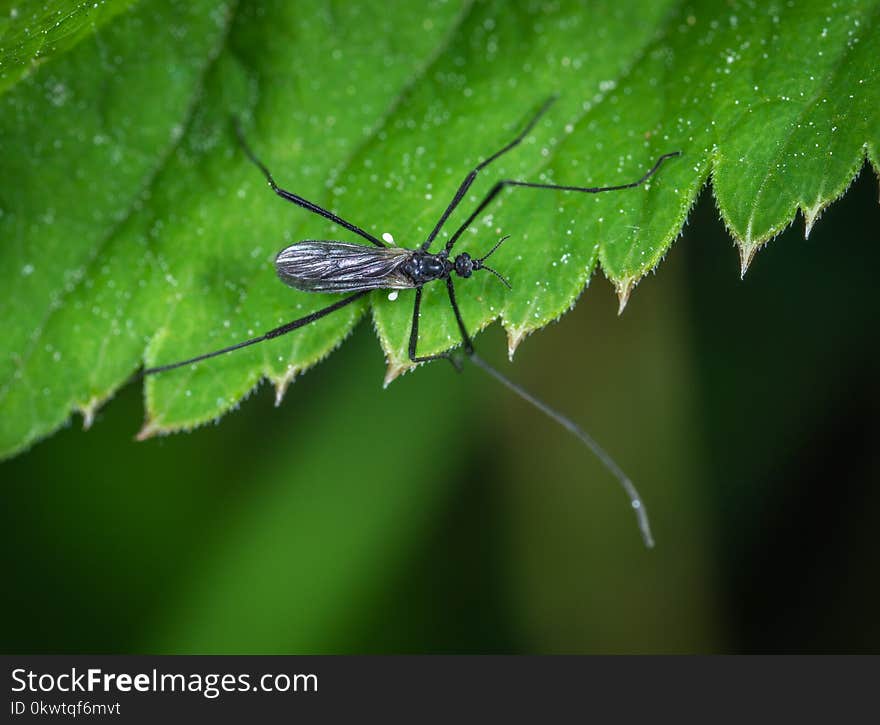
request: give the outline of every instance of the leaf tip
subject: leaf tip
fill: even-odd
[[[512,362],[516,351],[521,342],[526,338],[529,333],[525,328],[511,328],[507,330],[508,346],[508,356],[510,361]]]
[[[97,412],[112,396],[112,392],[108,392],[103,394],[94,395],[84,402],[77,404],[76,409],[82,416],[82,426],[84,431],[89,431],[95,421]]]
[[[135,437],[135,441],[142,442],[154,437],[161,432],[161,426],[154,421],[148,418],[144,422],[142,427]]]
[[[618,315],[622,315],[628,303],[632,291],[635,285],[635,278],[629,277],[619,281],[614,282],[619,300]]]
[[[759,244],[748,242],[742,242],[738,246],[740,256],[741,278],[743,280],[759,248]]]
[[[810,234],[815,223],[817,221],[825,207],[820,200],[812,207],[802,209],[805,222],[804,234],[805,240],[809,238]]]
[[[275,388],[275,398],[274,403],[275,407],[280,407],[290,383],[294,381],[296,374],[296,370],[292,368],[289,371],[279,378],[274,378],[273,381]]]
[[[386,373],[383,382],[383,388],[387,388],[396,378],[405,373],[413,366],[407,362],[398,362],[392,359],[387,364]]]
[[[84,431],[88,431],[94,423],[96,413],[101,401],[96,398],[91,398],[85,403],[79,406],[79,411],[82,416],[82,427]]]

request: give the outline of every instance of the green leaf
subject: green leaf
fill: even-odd
[[[592,196],[521,189],[506,190],[455,249],[485,254],[502,234],[513,235],[491,261],[514,285],[509,292],[491,275],[479,273],[457,285],[464,320],[474,332],[499,319],[507,330],[511,355],[522,339],[570,309],[599,265],[625,303],[634,285],[661,261],[710,174],[720,212],[741,250],[744,270],[757,249],[804,211],[808,231],[822,209],[844,191],[868,156],[876,169],[880,107],[878,2],[769,4],[648,2],[583,4],[574,0],[544,4],[441,2],[432,5],[365,3],[183,3],[167,1],[137,6],[5,94],[0,111],[4,172],[0,191],[3,286],[12,292],[0,305],[6,340],[0,362],[0,452],[9,455],[59,426],[75,408],[89,415],[143,363],[162,364],[226,346],[329,304],[335,298],[297,292],[277,283],[270,260],[277,249],[298,239],[354,236],[275,198],[233,143],[228,114],[239,113],[252,144],[282,185],[332,209],[376,235],[391,231],[400,246],[414,247],[426,237],[469,168],[510,140],[551,92],[561,97],[521,146],[483,171],[439,238],[447,238],[500,177],[591,187],[637,180],[661,153],[681,150],[650,183],[638,189]],[[290,381],[341,343],[368,306],[356,304],[292,335],[148,381],[146,435],[191,427],[221,416],[266,376],[282,395]],[[377,292],[370,299],[373,321],[389,363],[388,380],[410,367],[407,357],[412,292],[393,302]],[[419,354],[439,353],[459,340],[442,284],[425,287]]]
[[[23,0],[19,2],[5,2],[0,5],[0,92],[3,92],[40,64],[71,48],[84,38],[92,34],[101,26],[128,8],[135,0],[101,0],[97,2],[83,2],[79,0]],[[59,91],[58,99],[63,92]]]

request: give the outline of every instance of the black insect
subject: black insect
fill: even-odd
[[[423,285],[436,280],[444,280],[467,358],[578,437],[600,460],[618,480],[626,492],[635,511],[642,536],[647,546],[653,546],[646,510],[634,485],[602,448],[581,428],[508,379],[477,355],[457,305],[453,274],[466,279],[476,271],[487,270],[509,288],[507,280],[484,262],[508,237],[503,238],[485,255],[475,259],[467,253],[450,256],[457,241],[503,188],[510,186],[588,193],[596,193],[634,188],[646,183],[666,159],[680,155],[678,151],[661,155],[649,170],[637,181],[605,187],[583,187],[536,183],[506,179],[498,181],[446,243],[442,250],[433,254],[429,249],[450,215],[458,206],[481,170],[522,142],[556,98],[547,100],[525,127],[512,141],[480,163],[465,177],[453,198],[422,245],[415,250],[388,246],[367,231],[294,193],[279,187],[266,167],[251,150],[236,122],[235,127],[239,142],[246,155],[262,172],[272,190],[281,197],[329,220],[369,241],[373,246],[332,241],[301,241],[282,250],[275,259],[276,272],[282,281],[297,289],[310,292],[351,293],[331,305],[248,340],[182,361],[146,369],[144,375],[165,372],[281,336],[311,323],[350,304],[376,289],[415,289],[415,300],[408,351],[410,361],[418,363],[444,358],[461,371],[460,360],[450,352],[421,356],[417,355],[419,320]]]

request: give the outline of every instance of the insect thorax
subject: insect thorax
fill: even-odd
[[[418,286],[434,280],[447,277],[452,269],[453,265],[446,257],[416,250],[402,266],[402,271]]]

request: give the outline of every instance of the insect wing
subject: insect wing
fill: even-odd
[[[356,244],[327,241],[302,241],[283,249],[277,256],[275,261],[277,274],[282,281],[297,289],[315,292],[347,292],[374,289],[409,289],[415,285],[402,271],[401,266],[413,254],[410,250],[394,248],[379,248]]]

